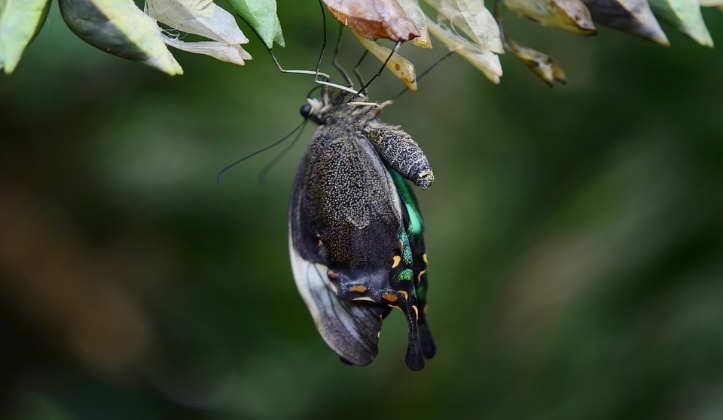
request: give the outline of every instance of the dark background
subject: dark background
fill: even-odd
[[[419,92],[408,93],[384,110],[384,121],[402,125],[425,150],[435,170],[435,185],[417,195],[425,213],[431,290],[429,316],[439,353],[420,373],[405,368],[406,324],[397,311],[385,322],[378,359],[364,369],[342,365],[318,335],[292,280],[287,253],[287,208],[293,174],[314,128],[307,127],[298,145],[259,182],[259,171],[279,153],[274,150],[237,166],[217,185],[214,177],[220,168],[283,137],[302,120],[297,111],[314,84],[310,77],[279,73],[260,42],[246,29],[253,60],[240,67],[174,51],[186,74],[173,79],[149,68],[98,52],[69,33],[54,4],[48,22],[12,76],[0,76],[0,417],[19,419],[237,418],[385,418],[594,419],[625,418],[710,419],[723,417],[723,110],[723,47],[703,48],[664,25],[673,47],[666,48],[603,28],[597,37],[584,38],[532,24],[507,14],[512,36],[559,59],[568,74],[569,85],[550,89],[510,55],[501,57],[505,74],[497,87],[459,57],[451,57],[420,81]],[[286,68],[314,69],[322,38],[317,5],[299,11],[287,1],[278,5],[288,47],[276,51]],[[403,87],[386,73],[369,90],[373,100],[389,99]],[[723,12],[707,8],[703,13],[715,41],[723,45]],[[421,71],[445,52],[440,43],[431,53],[404,46]],[[361,53],[347,32],[341,58],[348,67]],[[362,71],[372,74],[378,65],[369,61]]]

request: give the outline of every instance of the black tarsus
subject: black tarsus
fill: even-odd
[[[340,48],[342,38],[343,30],[343,26],[340,22],[339,28],[340,27],[336,45],[334,50],[334,54],[332,64],[335,68],[342,76],[347,81],[348,87],[353,88],[353,82],[350,77],[338,61],[338,56]]]
[[[316,71],[318,75],[325,50],[327,41],[327,33],[326,16],[324,10],[324,6],[321,0],[318,1],[320,8],[320,12],[322,16],[323,38],[322,48],[317,63]]]
[[[440,64],[449,57],[455,53],[453,51],[449,51],[449,52],[440,58],[424,71],[417,76],[417,81],[421,80],[425,76],[433,69]],[[394,101],[406,92],[410,90],[409,87],[406,87],[391,99]]]
[[[353,70],[354,73],[357,77],[360,83],[360,85],[364,85],[364,83],[363,78],[359,69],[361,65],[361,64],[368,54],[369,52],[366,48],[363,53],[357,62]]]
[[[296,74],[314,75],[316,81],[320,75],[326,82],[330,79],[328,75],[320,72],[320,69],[327,42],[326,33],[326,20],[322,0],[319,0],[319,4],[322,17],[323,35],[323,39],[322,46],[317,63],[316,69],[314,72],[306,70],[289,70],[285,69],[281,66],[272,49],[267,47],[267,50],[278,69],[281,73]],[[237,15],[240,19],[244,21],[254,34],[260,39],[262,39],[257,30],[244,19],[241,15]]]
[[[362,94],[366,95],[366,90],[369,85],[378,77],[379,77],[384,70],[387,64],[391,58],[398,50],[402,44],[403,41],[397,41],[392,51],[386,59],[382,64],[382,65],[376,74],[365,84],[359,89],[357,94],[353,95],[350,99],[351,102],[360,95]]]

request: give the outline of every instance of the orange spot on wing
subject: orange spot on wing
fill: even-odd
[[[366,286],[362,285],[355,285],[351,287],[350,286],[349,291],[352,292],[363,293],[367,291],[368,289]]]
[[[394,303],[398,300],[398,296],[394,294],[390,293],[383,293],[381,297],[386,301],[390,303]]]

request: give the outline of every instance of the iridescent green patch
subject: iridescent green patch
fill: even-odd
[[[403,200],[410,218],[410,225],[409,229],[412,235],[421,235],[424,229],[423,224],[423,220],[420,213],[417,208],[416,202],[410,189],[403,177],[396,171],[390,168],[389,172]]]

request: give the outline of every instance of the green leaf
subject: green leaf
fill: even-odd
[[[101,50],[120,57],[143,63],[171,75],[182,74],[183,70],[167,48],[162,38],[160,29],[155,20],[143,13],[132,0],[59,0],[60,10],[63,18],[70,29],[79,37],[86,42]]]
[[[276,4],[275,0],[227,0],[231,6],[258,34],[269,49],[273,47],[274,42],[283,47],[285,44],[280,24],[276,12]]]
[[[25,49],[42,27],[50,5],[50,0],[0,0],[0,69],[4,69],[6,74],[12,73],[17,65]]]
[[[700,5],[698,0],[650,0],[650,5],[655,15],[672,25],[681,32],[688,36],[703,46],[713,47],[713,41],[704,23],[700,9]]]

